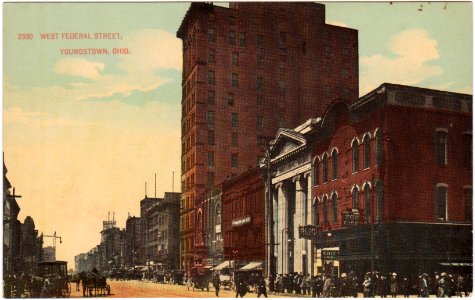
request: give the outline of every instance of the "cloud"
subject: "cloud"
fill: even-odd
[[[79,58],[65,58],[58,61],[55,65],[55,72],[59,74],[64,74],[82,77],[90,79],[96,79],[100,76],[99,72],[103,70],[105,66],[105,63],[95,62],[91,62],[85,59]]]
[[[169,32],[158,29],[146,29],[131,33],[124,38],[121,44],[125,47],[128,47],[131,54],[124,56],[122,60],[119,64],[120,67],[132,73],[147,72],[154,71],[158,69],[174,69],[181,72],[182,66],[182,45],[179,39]]]
[[[47,113],[43,112],[29,112],[25,111],[18,107],[13,107],[9,110],[3,110],[3,120],[5,124],[17,123],[21,123],[35,127],[39,128],[44,127],[60,126],[64,126],[68,127],[82,125],[88,125],[93,124],[89,122],[85,122],[66,118],[61,118],[53,117]]]
[[[42,116],[46,115],[46,113],[38,112],[26,112],[21,109],[18,107],[13,107],[9,110],[4,110],[3,113],[3,121],[6,123],[22,122],[24,123],[31,119],[35,117]]]
[[[412,29],[400,33],[392,38],[389,43],[388,48],[394,55],[391,57],[384,56],[379,54],[367,57],[361,57],[360,62],[361,67],[360,84],[360,93],[364,94],[375,88],[384,82],[408,85],[416,85],[431,77],[442,75],[445,69],[430,63],[439,58],[439,53],[436,40],[429,37],[426,31],[421,29]]]

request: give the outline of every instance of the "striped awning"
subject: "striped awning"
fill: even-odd
[[[220,270],[224,269],[229,268],[230,264],[230,262],[228,261],[224,261],[224,262],[213,268],[213,270]]]
[[[240,270],[248,270],[261,269],[262,265],[262,262],[252,262],[248,264],[241,268]]]

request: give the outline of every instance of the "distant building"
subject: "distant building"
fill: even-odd
[[[145,253],[147,260],[147,265],[155,265],[158,269],[167,270],[174,270],[179,269],[179,207],[180,193],[172,193],[166,192],[164,198],[154,198],[158,201],[145,210],[145,214],[140,217],[145,220]]]
[[[353,29],[325,24],[325,5],[307,2],[294,3],[284,2],[237,2],[229,4],[229,9],[208,3],[192,3],[176,34],[183,42],[182,113],[182,179],[181,238],[182,250],[179,258],[187,271],[193,264],[195,241],[194,225],[199,203],[197,197],[206,190],[234,175],[240,174],[255,165],[279,127],[294,127],[312,116],[322,114],[330,101],[338,97],[346,99],[358,99],[358,32]]]
[[[49,246],[43,248],[43,261],[55,261],[56,259],[56,252],[55,247]]]
[[[12,187],[10,182],[6,176],[8,171],[5,165],[5,161],[4,159],[3,170],[3,272],[8,273],[17,272],[20,267],[21,258],[20,256],[20,222],[17,218],[20,211],[20,207],[15,199],[22,196],[15,195],[15,190],[13,187],[13,194],[10,190]]]
[[[141,229],[140,224],[141,220],[140,217],[134,217],[136,216],[130,217],[130,215],[126,221],[125,238],[125,256],[124,258],[126,267],[130,267],[134,266],[138,263],[138,259],[140,250],[141,242]]]
[[[20,268],[22,272],[28,271],[36,269],[37,263],[44,260],[43,255],[43,237],[38,235],[38,230],[35,229],[35,225],[33,220],[29,215],[25,219],[24,223],[20,225],[21,230],[20,249],[19,257],[21,258]]]

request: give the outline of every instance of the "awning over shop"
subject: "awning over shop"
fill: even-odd
[[[215,267],[214,266],[214,270],[220,270],[224,269],[229,268],[230,264],[230,262],[228,261],[224,261],[224,262]]]
[[[261,269],[262,267],[262,262],[252,262],[248,264],[241,268],[240,270],[248,270]]]

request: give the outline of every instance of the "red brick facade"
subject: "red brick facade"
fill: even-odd
[[[294,127],[312,116],[322,114],[329,101],[335,98],[354,99],[358,98],[358,34],[356,30],[325,24],[325,6],[314,3],[230,3],[230,8],[216,7],[211,4],[193,3],[186,15],[176,35],[183,40],[182,123],[182,174],[181,259],[187,269],[192,263],[192,251],[194,243],[195,205],[196,197],[207,187],[247,170],[249,166],[254,166],[279,127]]]
[[[336,103],[328,109],[323,121],[327,134],[322,143],[317,143],[313,156],[320,162],[313,164],[319,168],[318,182],[314,181],[312,194],[319,202],[319,224],[323,225],[323,197],[327,197],[328,224],[332,229],[340,227],[342,223],[342,212],[353,208],[353,187],[358,188],[358,208],[365,214],[365,185],[369,186],[371,220],[375,220],[378,211],[376,185],[382,184],[382,208],[380,216],[382,222],[406,221],[419,222],[472,222],[466,218],[472,203],[466,203],[466,189],[471,189],[472,181],[471,151],[472,115],[467,105],[471,106],[471,96],[406,87],[383,85],[388,90],[381,94],[374,93],[351,106],[341,103]],[[446,216],[442,219],[436,216],[436,185],[448,187]],[[447,132],[447,154],[446,163],[437,163],[436,142],[437,131]],[[439,108],[428,102],[438,98],[460,103],[460,110]],[[338,210],[337,219],[332,223],[332,196],[335,191],[337,195]],[[358,144],[358,171],[354,171],[352,145],[356,140]],[[332,152],[335,148],[338,152],[337,177],[333,179],[333,165]],[[325,183],[323,177],[323,161],[326,154],[328,179]],[[369,165],[365,166],[365,145],[367,139],[369,154]],[[411,99],[403,99],[408,94],[414,101],[421,100],[421,105],[408,104]]]
[[[263,261],[265,258],[265,218],[264,197],[265,189],[259,168],[256,167],[222,184],[222,215],[224,254],[224,259],[229,260],[234,260],[241,266],[248,262],[255,261]]]

